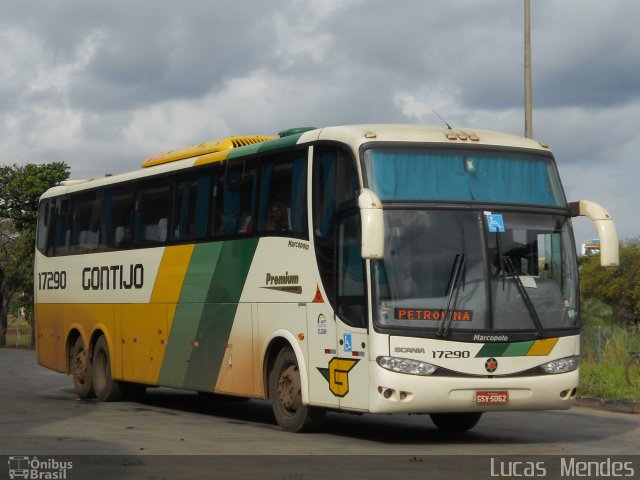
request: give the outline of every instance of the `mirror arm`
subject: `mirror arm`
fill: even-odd
[[[585,216],[591,220],[595,225],[600,239],[600,246],[601,266],[606,267],[614,267],[619,265],[619,242],[615,224],[611,215],[606,209],[597,203],[585,200],[579,200],[581,201],[569,203],[570,212],[573,217],[581,216]]]

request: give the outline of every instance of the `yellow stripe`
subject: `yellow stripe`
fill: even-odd
[[[226,151],[217,152],[204,155],[200,156],[194,163],[194,166],[197,166],[211,163],[220,162],[226,159],[231,151],[232,150],[224,150]]]
[[[531,348],[526,355],[530,356],[544,356],[549,355],[557,343],[560,338],[548,338],[550,339],[536,340]]]
[[[185,245],[169,247],[165,248],[151,298],[151,303],[157,303],[174,304],[178,302],[181,290],[195,245]]]

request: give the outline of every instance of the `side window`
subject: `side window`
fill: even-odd
[[[231,164],[227,164],[224,176],[223,184],[222,213],[221,226],[217,235],[234,235],[251,234],[254,230],[254,225],[255,212],[254,212],[256,184],[256,160],[243,160],[243,161]],[[217,195],[221,195],[218,190]]]
[[[336,219],[340,210],[356,199],[359,190],[357,174],[353,157],[346,149],[332,146],[322,147],[314,147],[313,178],[313,223],[314,239],[318,266],[323,284],[331,302],[335,304],[336,293],[335,288],[335,266],[336,240],[337,236],[336,227]]]
[[[306,180],[307,164],[307,150],[302,150],[297,152],[271,156],[263,159],[261,163],[261,186],[259,198],[258,219],[258,229],[259,233],[292,235],[304,239],[308,238]]]
[[[104,195],[104,222],[106,242],[108,247],[118,249],[127,248],[132,246],[132,227],[133,215],[135,203],[134,190],[133,186],[123,186],[107,189]]]
[[[70,253],[71,233],[71,217],[70,200],[67,196],[66,198],[56,198],[54,207],[55,214],[53,244],[54,248],[54,255],[66,255]]]
[[[41,201],[38,208],[37,236],[36,241],[37,249],[42,253],[48,256],[51,254],[50,247],[52,246],[51,237],[51,225],[53,221],[53,213],[51,207],[54,201],[46,199]]]
[[[186,174],[178,177],[174,194],[173,223],[171,231],[171,241],[179,241],[203,239],[207,236],[209,216],[211,181],[211,173],[208,169],[195,174]]]
[[[361,256],[361,239],[360,216],[359,211],[355,210],[350,212],[340,220],[338,231],[338,253],[337,264],[338,282],[337,311],[340,318],[349,325],[357,327],[367,327],[365,276],[364,261]]]
[[[210,233],[215,237],[224,235],[224,198],[225,184],[224,177],[225,167],[222,165],[215,165],[212,176],[211,203],[211,210]]]
[[[84,193],[80,193],[72,196],[72,216],[71,245],[76,247],[75,252],[80,253],[87,251],[97,250],[100,241],[101,213],[101,200],[99,191],[91,191]]]
[[[171,201],[171,183],[170,178],[164,178],[148,180],[142,183],[136,193],[135,211],[134,218],[134,245],[139,246],[150,246],[162,244],[167,240],[168,227],[168,223]]]

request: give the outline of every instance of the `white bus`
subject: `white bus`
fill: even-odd
[[[567,204],[549,147],[532,140],[493,132],[404,125],[359,125],[283,131],[279,137],[233,137],[153,156],[136,172],[85,181],[66,182],[46,192],[40,201],[35,274],[38,361],[46,367],[72,375],[78,397],[112,401],[143,391],[146,386],[165,386],[241,397],[270,399],[277,423],[290,432],[317,429],[327,409],[364,413],[426,413],[441,430],[467,430],[475,425],[483,412],[570,408],[578,387],[580,325],[577,262],[570,217],[585,214],[597,223],[603,265],[616,265],[618,243],[612,219],[603,208],[589,201]]]

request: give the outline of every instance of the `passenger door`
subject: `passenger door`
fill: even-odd
[[[361,410],[368,410],[369,379],[367,323],[368,323],[365,264],[361,256],[361,231],[360,212],[353,208],[340,217],[337,230],[338,242],[336,264],[337,291],[336,340],[338,345],[337,352],[339,360],[334,360],[332,379],[335,385],[335,393],[340,399],[340,407]]]

